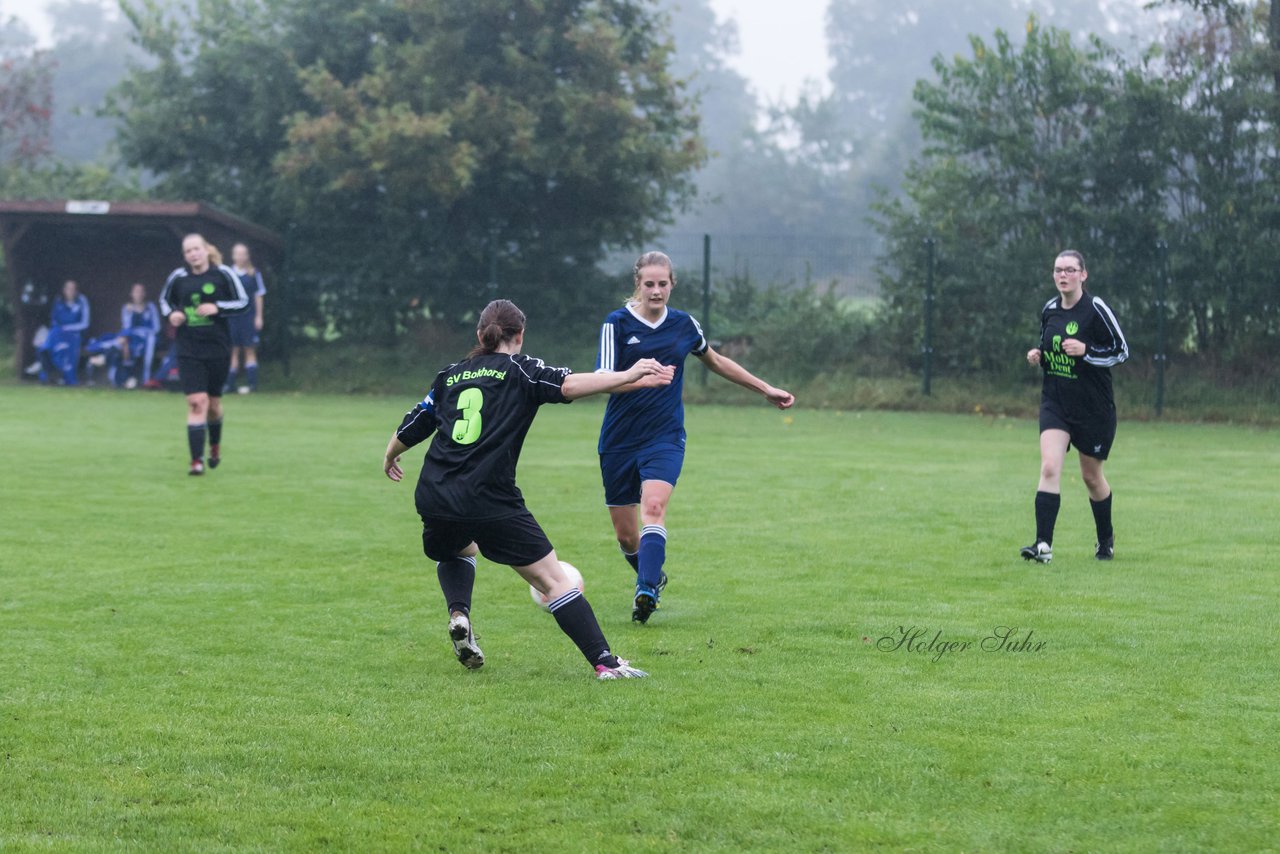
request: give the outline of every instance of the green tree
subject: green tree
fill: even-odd
[[[587,271],[609,245],[634,244],[652,235],[692,193],[690,173],[703,159],[695,112],[669,71],[670,44],[649,3],[638,0],[414,0],[199,0],[193,17],[179,22],[152,4],[127,7],[142,44],[158,65],[132,74],[119,91],[123,151],[132,163],[158,172],[165,193],[206,197],[293,234],[291,270],[304,270],[326,317],[345,332],[387,332],[423,312],[454,319],[476,308],[496,265],[505,295],[537,301],[547,314],[580,300]]]
[[[917,82],[915,95],[925,151],[906,172],[903,197],[879,205],[879,223],[889,246],[884,266],[885,319],[903,356],[914,359],[918,351],[926,238],[937,240],[939,267],[936,350],[941,364],[957,371],[989,371],[1011,366],[1035,335],[1035,318],[1045,296],[1050,262],[1057,251],[1072,245],[1087,252],[1094,282],[1126,318],[1148,312],[1155,246],[1164,228],[1166,182],[1171,169],[1170,132],[1176,101],[1143,62],[1134,65],[1095,38],[1078,47],[1063,30],[1041,28],[1033,19],[1020,48],[1001,30],[990,43],[973,37],[970,56],[935,60],[936,81]]]
[[[110,15],[100,0],[60,0],[50,5],[49,12],[53,22],[53,44],[48,53],[53,64],[52,119],[50,132],[52,153],[60,159],[77,163],[111,163],[116,120],[102,114],[109,91],[125,77],[131,62],[140,63],[144,59],[128,38],[132,28],[122,15]]]

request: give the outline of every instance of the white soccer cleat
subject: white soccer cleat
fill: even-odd
[[[462,614],[458,614],[451,617],[448,629],[457,659],[464,667],[474,670],[481,668],[485,662],[483,653],[476,643],[475,636],[468,617]]]
[[[1021,557],[1025,560],[1045,564],[1050,563],[1053,558],[1051,545],[1043,541],[1037,541],[1034,545],[1023,547],[1020,551]]]
[[[596,665],[597,680],[604,680],[642,678],[649,676],[647,672],[631,666],[629,662],[618,658],[618,666],[611,668],[604,665]]]

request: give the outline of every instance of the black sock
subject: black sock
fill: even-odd
[[[199,424],[187,424],[187,432],[190,454],[192,460],[199,460],[203,458],[206,429],[206,424],[203,423]]]
[[[211,420],[207,422],[209,441],[211,445],[216,446],[220,445],[222,431],[223,421],[220,417],[217,421]]]
[[[1107,497],[1099,501],[1090,500],[1091,508],[1094,516],[1098,539],[1098,543],[1104,543],[1113,538],[1113,531],[1111,515],[1113,494],[1109,493]]]
[[[1038,491],[1035,497],[1036,541],[1052,545],[1054,529],[1061,502],[1060,494]]]
[[[476,559],[472,557],[460,557],[437,563],[437,574],[440,586],[450,613],[456,611],[469,615],[476,572]]]
[[[633,569],[638,573],[639,569],[639,558],[638,551],[634,553],[628,553],[624,550],[622,551],[624,558]]]
[[[585,597],[578,589],[574,588],[550,603],[550,609],[561,629],[578,647],[592,667],[602,664],[608,667],[618,667],[618,660],[610,651],[606,640],[591,607]]]

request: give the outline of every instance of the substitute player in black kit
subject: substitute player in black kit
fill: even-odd
[[[466,359],[441,370],[425,399],[408,412],[386,448],[384,471],[392,481],[401,481],[400,455],[434,435],[417,484],[415,502],[423,523],[423,549],[428,558],[437,562],[437,575],[450,613],[449,632],[458,661],[471,670],[483,666],[484,657],[475,640],[470,615],[477,552],[496,563],[508,564],[549,600],[551,612],[562,630],[574,641],[600,679],[636,678],[647,675],[612,653],[587,600],[564,574],[554,549],[525,504],[514,477],[524,439],[541,404],[564,403],[589,395],[613,391],[624,385],[647,389],[671,383],[675,371],[647,358],[626,371],[578,375],[522,354],[525,315],[509,300],[494,300],[482,311],[477,328],[478,346]]]
[[[1041,367],[1044,374],[1039,422],[1040,429],[1041,473],[1035,500],[1036,542],[1021,549],[1021,557],[1041,563],[1051,562],[1054,527],[1060,504],[1061,474],[1067,451],[1073,444],[1078,451],[1082,477],[1088,489],[1097,532],[1096,559],[1111,560],[1114,554],[1114,534],[1112,524],[1112,491],[1102,471],[1116,434],[1117,420],[1110,368],[1128,359],[1128,346],[1114,314],[1104,301],[1084,289],[1088,274],[1082,253],[1066,249],[1057,256],[1053,272],[1058,293],[1042,310],[1040,344],[1026,353],[1028,364]]]
[[[222,264],[218,252],[199,234],[192,233],[183,238],[182,249],[186,264],[170,273],[159,299],[160,311],[176,329],[176,346],[180,382],[188,404],[187,431],[191,461],[189,475],[204,474],[204,445],[207,430],[210,445],[209,468],[217,468],[221,459],[220,450],[223,417],[222,396],[230,365],[231,341],[227,317],[247,311],[249,300],[238,276]]]

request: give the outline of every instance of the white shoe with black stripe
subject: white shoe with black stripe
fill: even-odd
[[[459,613],[452,616],[450,620],[448,629],[456,657],[464,667],[474,670],[481,668],[484,663],[484,656],[476,641],[468,616]]]
[[[1052,562],[1052,549],[1050,545],[1043,541],[1038,541],[1033,545],[1024,547],[1020,550],[1020,554],[1023,559],[1029,561],[1034,561],[1042,564],[1046,564]]]

